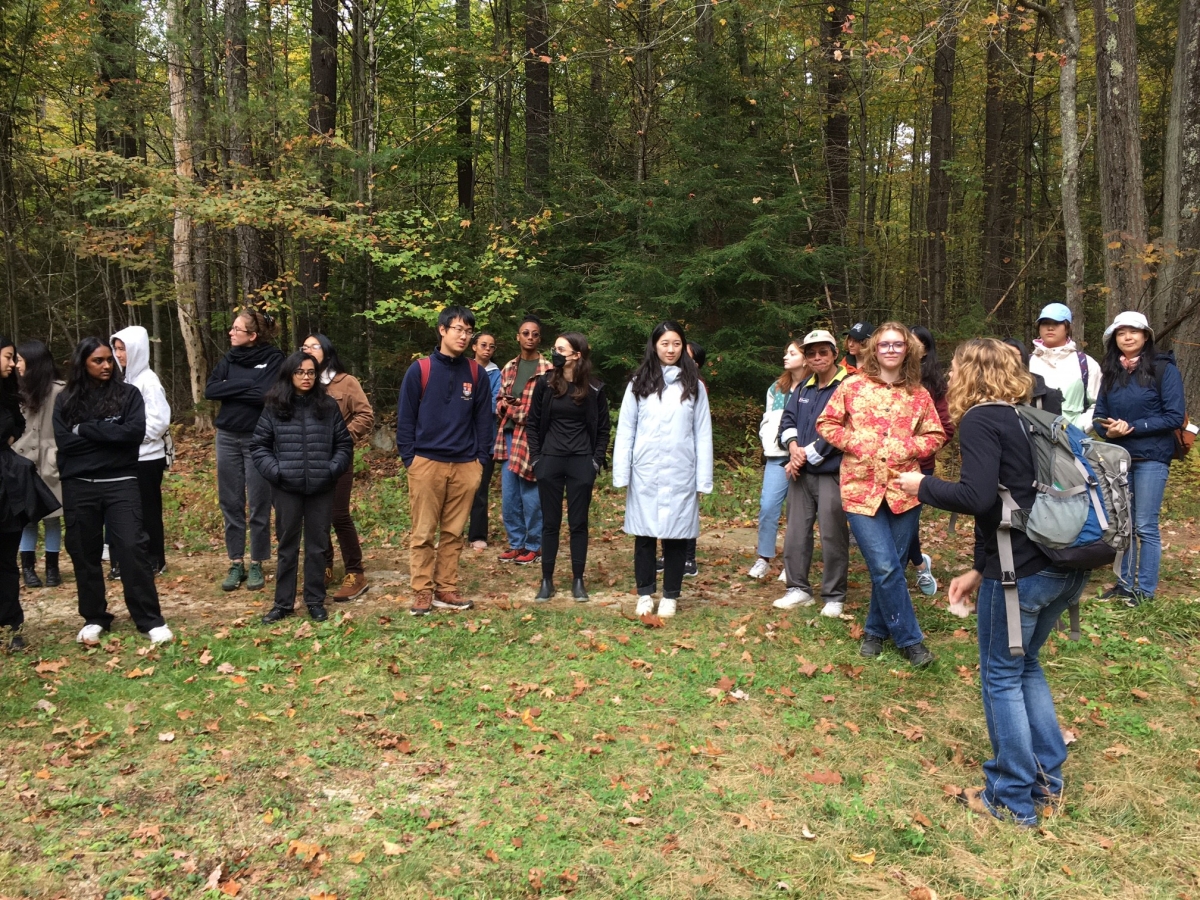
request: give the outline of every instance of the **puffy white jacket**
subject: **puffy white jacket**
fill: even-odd
[[[1100,363],[1084,353],[1088,366],[1086,392],[1079,356],[1080,352],[1072,340],[1060,347],[1046,348],[1040,340],[1034,340],[1029,365],[1030,372],[1043,377],[1048,387],[1060,390],[1063,395],[1062,414],[1085,433],[1094,433],[1092,422],[1102,377]]]
[[[139,461],[162,459],[166,454],[165,436],[168,430],[171,418],[171,410],[159,377],[149,368],[150,349],[148,331],[142,326],[130,326],[112,335],[112,340],[120,340],[125,344],[126,362],[124,377],[126,382],[138,388],[143,397],[146,415],[146,433],[139,450]]]

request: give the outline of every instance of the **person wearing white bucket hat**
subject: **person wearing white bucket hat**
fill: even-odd
[[[1072,338],[1072,312],[1064,303],[1051,303],[1042,308],[1037,321],[1039,336],[1034,342],[1028,368],[1032,374],[1042,376],[1048,388],[1059,390],[1063,394],[1062,413],[1069,421],[1085,432],[1091,432],[1095,401],[1100,389],[1101,367],[1095,360],[1078,348]]]
[[[1132,459],[1130,481],[1135,540],[1124,556],[1119,582],[1103,594],[1101,599],[1122,599],[1131,608],[1152,599],[1157,587],[1161,554],[1161,539],[1158,521],[1170,464],[1175,449],[1174,430],[1183,426],[1185,408],[1183,382],[1172,353],[1156,353],[1153,331],[1143,313],[1128,310],[1117,315],[1104,333],[1105,356],[1102,366],[1102,379],[1095,410],[1095,429],[1100,436],[1127,449]]]

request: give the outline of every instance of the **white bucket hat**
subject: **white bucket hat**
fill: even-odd
[[[1110,338],[1119,328],[1126,327],[1144,331],[1151,339],[1155,336],[1144,313],[1134,311],[1126,311],[1117,315],[1103,333],[1103,342],[1107,343]]]

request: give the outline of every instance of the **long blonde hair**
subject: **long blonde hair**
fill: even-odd
[[[878,327],[867,341],[862,358],[859,362],[859,371],[864,374],[876,378],[880,377],[881,368],[876,352],[880,337],[884,332],[893,331],[901,334],[907,347],[907,351],[900,370],[900,378],[897,383],[903,386],[910,394],[922,386],[921,375],[921,362],[925,352],[924,346],[917,336],[903,323],[892,321]]]
[[[976,338],[959,345],[955,352],[947,399],[951,419],[957,424],[969,409],[980,403],[992,401],[1011,403],[1026,403],[1031,399],[1035,380],[1024,367],[1019,353],[1016,349],[994,338]]]

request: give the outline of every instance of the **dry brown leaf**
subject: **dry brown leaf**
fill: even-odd
[[[850,859],[855,862],[865,865],[870,866],[874,865],[876,858],[876,851],[872,849],[863,853],[854,853],[850,854]]]
[[[1150,695],[1147,691],[1133,687],[1130,692],[1136,699],[1146,700],[1150,699]]]
[[[730,813],[736,827],[744,828],[748,830],[754,830],[756,827],[755,823],[748,817],[744,815],[736,813]]]
[[[34,667],[34,671],[39,674],[56,674],[63,668],[69,664],[69,660],[65,658],[61,658],[53,661],[43,660],[38,662]]]
[[[306,863],[310,862],[318,856],[321,852],[321,848],[319,844],[305,842],[293,839],[289,843],[286,852],[287,857],[295,857],[299,858]]]
[[[484,854],[485,858],[494,863],[500,863],[500,858],[497,852],[493,849],[489,848]]]
[[[622,820],[624,824],[636,827],[641,826],[644,822],[644,817],[630,816]]]
[[[219,889],[221,893],[231,897],[235,897],[240,893],[241,887],[240,883],[232,879],[222,884]]]
[[[363,851],[359,851],[348,854],[346,860],[353,864],[358,864],[364,861],[366,855]]]
[[[338,900],[338,894],[321,891],[313,894],[308,895],[309,900]]]
[[[401,855],[407,852],[407,848],[399,844],[386,841],[382,841],[382,848],[384,856],[392,856]]]
[[[938,900],[938,895],[934,890],[926,886],[919,886],[912,889],[908,895],[909,900]]]
[[[817,770],[811,773],[805,773],[802,777],[813,783],[827,785],[839,785],[843,783],[843,777],[839,772],[831,770]]]
[[[664,627],[665,623],[659,616],[653,613],[646,613],[640,616],[639,621],[648,628],[659,628]]]
[[[162,732],[158,734],[158,740],[161,742],[171,742],[175,740],[175,733],[171,731],[166,732]]]

